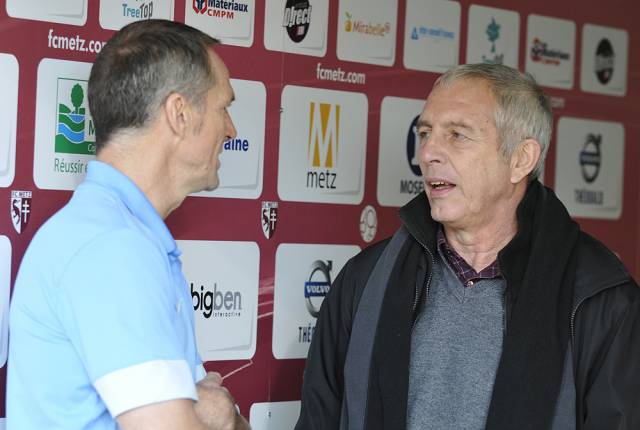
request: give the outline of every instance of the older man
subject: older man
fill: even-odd
[[[93,430],[114,429],[247,429],[247,422],[237,413],[233,399],[221,384],[220,374],[206,375],[196,348],[191,298],[181,269],[180,252],[163,220],[189,193],[214,189],[218,184],[219,155],[224,141],[237,135],[227,109],[234,97],[226,66],[212,48],[217,41],[190,27],[170,21],[153,20],[127,25],[108,42],[94,63],[89,81],[89,105],[96,128],[97,161],[90,161],[85,181],[77,187],[70,202],[40,228],[26,252],[17,277],[10,314],[11,339],[7,391],[7,425],[9,430],[76,429]]]
[[[437,80],[419,120],[420,162],[426,191],[399,211],[403,224],[393,238],[370,247],[349,261],[335,282],[322,307],[308,358],[302,393],[302,410],[296,429],[536,429],[640,429],[640,290],[618,259],[600,243],[580,230],[555,195],[537,181],[551,136],[552,116],[546,96],[529,76],[501,65],[464,65],[453,68]]]

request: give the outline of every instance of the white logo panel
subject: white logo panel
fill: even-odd
[[[516,11],[474,5],[470,5],[469,16],[466,63],[480,63],[503,64],[518,69],[519,37],[519,15]]]
[[[44,58],[38,66],[36,105],[34,162],[34,181],[37,187],[43,189],[73,190],[84,178],[88,161],[95,158],[95,130],[88,106],[87,95],[87,84],[91,67],[90,63],[59,60]]]
[[[387,96],[382,100],[380,120],[380,133],[378,167],[377,199],[381,205],[401,207],[418,194],[424,191],[424,187],[418,159],[418,150],[420,142],[417,132],[417,120],[425,105],[424,100],[402,98]]]
[[[262,191],[263,177],[266,98],[266,90],[263,82],[231,79],[231,84],[234,91],[235,100],[228,110],[237,131],[237,138],[224,142],[223,151],[220,156],[220,167],[219,171],[220,183],[219,187],[213,191],[205,191],[194,194],[194,196],[205,197],[215,197],[257,199]]]
[[[1,93],[4,101],[0,105],[0,187],[7,187],[12,184],[15,174],[16,134],[17,114],[18,92],[19,68],[17,60],[14,56],[10,54],[0,53],[0,95]]]
[[[409,69],[441,73],[458,64],[459,58],[460,24],[461,8],[458,2],[443,0],[408,0],[407,3],[404,36],[404,50],[403,59],[405,68]]]
[[[174,4],[173,0],[102,0],[100,4],[99,19],[101,27],[106,29],[117,30],[132,22],[148,19],[160,19],[173,20],[174,10]]]
[[[214,360],[231,360],[250,359],[254,355],[256,347],[257,311],[259,272],[259,248],[255,242],[235,242],[182,240],[177,242],[182,254],[183,271],[190,289],[195,317],[195,328],[198,350],[204,362]]]
[[[256,403],[251,405],[250,412],[250,425],[253,430],[293,430],[300,413],[301,405],[301,401],[288,401],[284,402]]]
[[[329,0],[316,0],[312,2],[305,0],[290,2],[283,0],[266,0],[264,47],[269,50],[321,57],[326,54],[327,44],[327,35],[329,4]]]
[[[569,89],[573,87],[574,79],[575,45],[576,29],[575,22],[566,20],[536,15],[529,15],[527,25],[526,71],[533,75],[538,84],[550,87]]]
[[[11,270],[11,260],[12,250],[10,241],[6,236],[0,235],[0,367],[6,365],[8,349],[8,334],[9,312],[10,284]]]
[[[563,117],[558,120],[555,189],[557,194],[572,216],[605,219],[617,219],[621,216],[624,170],[624,126],[620,123],[588,120],[575,118]]]
[[[294,86],[285,86],[282,93],[282,106],[278,168],[278,194],[282,200],[293,201],[348,204],[359,204],[363,199],[364,187],[368,101],[365,94]]]
[[[627,91],[628,44],[629,36],[626,30],[588,24],[584,24],[582,32],[581,73],[580,84],[582,91],[619,96],[624,96]]]
[[[224,44],[245,47],[249,47],[253,44],[254,32],[255,0],[185,0],[185,23],[198,29],[220,40]]]
[[[277,247],[275,274],[272,343],[273,356],[278,359],[306,358],[315,327],[317,315],[334,279],[348,260],[359,252],[360,247],[353,245],[293,244],[282,244]]]
[[[12,17],[26,19],[44,21],[82,26],[86,23],[87,17],[87,0],[27,0],[7,0],[6,5],[7,14]]]
[[[395,51],[396,41],[398,0],[340,0],[339,7],[337,38],[337,57],[341,60],[388,66],[392,66],[395,60]]]

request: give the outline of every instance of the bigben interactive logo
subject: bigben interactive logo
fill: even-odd
[[[340,105],[336,104],[311,102],[309,108],[309,126],[308,159],[309,169],[307,173],[306,188],[336,189],[337,168],[340,133]]]
[[[294,86],[286,86],[283,91],[278,174],[278,192],[281,200],[330,203],[359,204],[363,198],[368,101],[365,94]]]

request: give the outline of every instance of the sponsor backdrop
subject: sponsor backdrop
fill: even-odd
[[[564,2],[488,0],[467,1],[419,0],[0,0],[0,209],[0,320],[0,430],[3,426],[7,338],[7,307],[17,268],[29,242],[40,225],[69,199],[95,153],[95,128],[87,100],[87,81],[93,59],[116,29],[139,19],[162,18],[185,22],[223,40],[218,50],[230,69],[236,100],[230,110],[239,134],[223,146],[220,189],[191,196],[166,220],[183,253],[182,259],[192,298],[197,340],[208,370],[221,371],[241,410],[258,430],[288,430],[298,415],[304,358],[314,334],[317,312],[331,284],[348,259],[370,243],[389,237],[398,226],[397,209],[423,190],[416,150],[415,126],[430,88],[440,73],[459,62],[499,62],[530,72],[545,87],[555,108],[555,129],[543,180],[555,190],[582,227],[612,248],[636,277],[640,276],[640,143],[640,46],[639,4],[631,0],[583,1],[577,9]]]

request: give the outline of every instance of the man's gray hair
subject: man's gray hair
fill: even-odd
[[[532,76],[507,66],[492,64],[467,64],[453,67],[437,79],[434,88],[441,86],[448,87],[456,81],[466,79],[480,79],[488,83],[496,101],[496,108],[494,112],[494,122],[500,138],[501,152],[508,161],[519,143],[526,139],[534,139],[539,143],[541,151],[538,162],[528,177],[529,181],[536,179],[541,173],[550,142],[552,126],[552,111],[548,98],[537,84]]]

